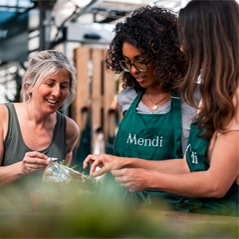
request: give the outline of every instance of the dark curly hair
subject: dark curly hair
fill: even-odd
[[[119,64],[119,60],[123,60],[122,47],[123,43],[126,42],[139,49],[141,53],[152,61],[154,68],[154,73],[163,90],[167,92],[172,91],[172,89],[178,85],[186,73],[188,64],[184,54],[180,50],[178,42],[177,29],[177,17],[172,11],[165,8],[146,6],[137,9],[129,16],[123,22],[117,23],[114,31],[115,35],[110,45],[106,55],[106,68],[118,73],[122,73],[123,87],[133,86],[137,91],[142,89],[142,88],[131,74],[123,71]]]

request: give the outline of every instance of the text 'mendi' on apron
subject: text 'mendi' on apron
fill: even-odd
[[[182,132],[181,105],[180,98],[175,90],[172,94],[170,110],[164,114],[143,114],[136,112],[136,108],[144,92],[142,90],[137,96],[123,118],[118,130],[115,141],[115,146],[114,151],[116,156],[138,158],[149,160],[163,160],[179,158],[180,159],[183,157],[181,144]],[[149,206],[152,203],[162,202],[162,196],[178,201],[178,195],[168,193],[152,189],[150,189],[143,192],[135,193],[126,192],[127,197],[132,197],[136,204],[141,202]]]

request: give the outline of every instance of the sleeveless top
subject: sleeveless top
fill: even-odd
[[[26,153],[30,151],[34,151],[27,146],[23,140],[19,122],[17,116],[15,108],[13,103],[5,103],[9,113],[8,124],[8,131],[6,137],[4,141],[4,154],[1,166],[6,166],[22,161]],[[66,119],[64,115],[59,112],[55,112],[57,113],[57,122],[54,131],[53,137],[51,142],[49,146],[45,149],[38,151],[50,157],[58,158],[59,161],[64,160],[67,154],[66,135]],[[22,178],[15,183],[18,184],[24,181],[32,181],[36,182],[35,178],[40,184],[43,171],[33,173],[32,175],[27,175]],[[33,139],[37,141],[37,138]]]

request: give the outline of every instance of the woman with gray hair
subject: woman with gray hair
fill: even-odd
[[[47,157],[54,157],[63,160],[67,163],[71,162],[72,152],[78,138],[79,132],[77,124],[70,118],[62,114],[58,110],[65,102],[69,105],[74,100],[76,83],[75,68],[70,62],[65,55],[60,52],[50,50],[40,52],[33,57],[25,74],[22,80],[22,87],[21,94],[22,102],[18,103],[8,103],[0,105],[0,179],[0,187],[16,181],[21,182],[28,178],[35,184],[37,179],[41,181],[42,172],[49,163]],[[34,175],[34,177],[28,177],[27,175]]]

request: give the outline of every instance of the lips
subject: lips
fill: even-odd
[[[136,81],[139,83],[141,83],[145,80],[146,76],[141,76],[143,77],[135,77]]]
[[[55,104],[59,102],[55,100],[54,100],[47,99],[45,100],[51,104]]]

